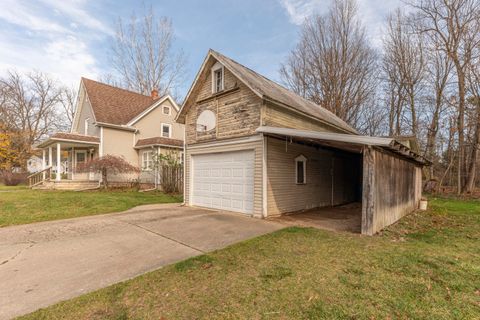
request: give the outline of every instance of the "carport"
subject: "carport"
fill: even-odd
[[[360,225],[359,231],[363,234],[371,235],[377,232],[418,208],[418,204],[421,197],[422,178],[421,171],[422,167],[429,164],[428,160],[409,149],[407,146],[392,138],[363,136],[357,135],[262,126],[256,130],[272,141],[267,144],[267,161],[277,157],[275,145],[283,144],[286,152],[298,153],[298,150],[311,150],[310,157],[316,157],[310,167],[316,166],[312,172],[313,186],[305,189],[305,193],[313,193],[313,197],[325,197],[330,200],[322,203],[310,201],[304,204],[302,208],[288,212],[286,208],[280,208],[279,213],[283,215],[296,211],[300,212],[297,217],[311,219],[315,217],[313,213],[317,211],[319,219],[336,219],[334,212],[340,210],[340,206],[351,205],[350,216],[357,212]],[[267,163],[267,174],[269,181],[269,189],[274,197],[268,197],[269,213],[273,203],[281,203],[281,197],[275,197],[277,169],[269,169],[272,163]],[[325,167],[331,172],[327,180],[326,175],[317,177],[313,174]],[[320,207],[335,208],[334,210],[326,211]]]

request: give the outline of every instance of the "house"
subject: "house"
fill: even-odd
[[[174,121],[179,108],[172,97],[168,95],[160,97],[155,89],[150,96],[133,92],[88,79],[82,77],[78,94],[76,110],[70,132],[59,132],[52,135],[36,147],[42,150],[42,168],[47,169],[62,162],[62,154],[66,154],[67,180],[79,182],[99,182],[99,174],[80,172],[77,168],[83,163],[96,157],[101,157],[105,155],[114,155],[122,157],[130,163],[141,168],[141,176],[120,175],[111,181],[123,182],[134,179],[139,179],[141,183],[154,183],[155,177],[153,166],[153,159],[155,154],[167,154],[181,162],[183,154],[184,126]],[[62,176],[56,174],[55,181],[48,182],[54,188],[61,186]],[[42,180],[49,180],[45,173]]]
[[[331,112],[301,97],[250,69],[217,52],[210,49],[194,81],[176,118],[177,122],[185,124],[185,175],[184,198],[187,205],[213,208],[239,212],[258,218],[266,218],[309,209],[361,202],[361,233],[373,234],[417,208],[421,195],[421,168],[429,162],[395,139],[363,136]]]

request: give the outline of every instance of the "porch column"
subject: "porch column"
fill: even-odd
[[[51,179],[51,174],[53,171],[53,150],[52,146],[49,146],[48,159],[48,166],[51,168],[50,173],[50,177],[49,175],[48,179]]]
[[[61,145],[60,143],[57,143],[57,159],[56,163],[57,169],[56,180],[59,181],[61,180]]]
[[[43,170],[47,169],[46,168],[46,151],[44,148],[42,151],[42,169],[43,173],[42,174],[42,179],[45,180],[46,178],[46,172],[44,171]]]
[[[75,151],[74,147],[72,147],[71,152],[71,179],[74,180],[74,174],[76,169],[75,166]]]

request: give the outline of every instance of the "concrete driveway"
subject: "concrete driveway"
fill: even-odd
[[[0,228],[0,319],[7,319],[119,282],[172,263],[282,228],[281,224],[246,217],[239,214],[195,208],[182,207],[176,204],[141,206],[122,213],[111,214]]]

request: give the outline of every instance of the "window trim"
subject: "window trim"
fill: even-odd
[[[141,166],[142,171],[152,171],[153,169],[153,150],[148,149],[142,151],[142,168]],[[147,163],[147,165],[144,164]]]
[[[171,107],[166,105],[162,105],[162,114],[167,115],[171,115]],[[168,108],[168,113],[165,113],[165,108]]]
[[[172,134],[172,125],[167,123],[161,123],[161,137],[164,138],[171,138]],[[164,133],[163,130],[164,126],[168,127],[169,129],[169,135],[170,136],[166,137],[162,134]]]
[[[303,185],[307,183],[306,174],[306,168],[307,158],[303,155],[301,154],[295,158],[295,184],[299,185]],[[303,182],[299,182],[298,179],[298,164],[299,162],[303,163]]]
[[[213,94],[221,92],[225,89],[225,77],[224,66],[217,62],[212,68],[211,70],[212,84],[212,92]],[[217,89],[216,84],[216,72],[217,72],[220,71],[221,73],[222,78],[221,81],[221,86],[220,90],[215,90]]]

